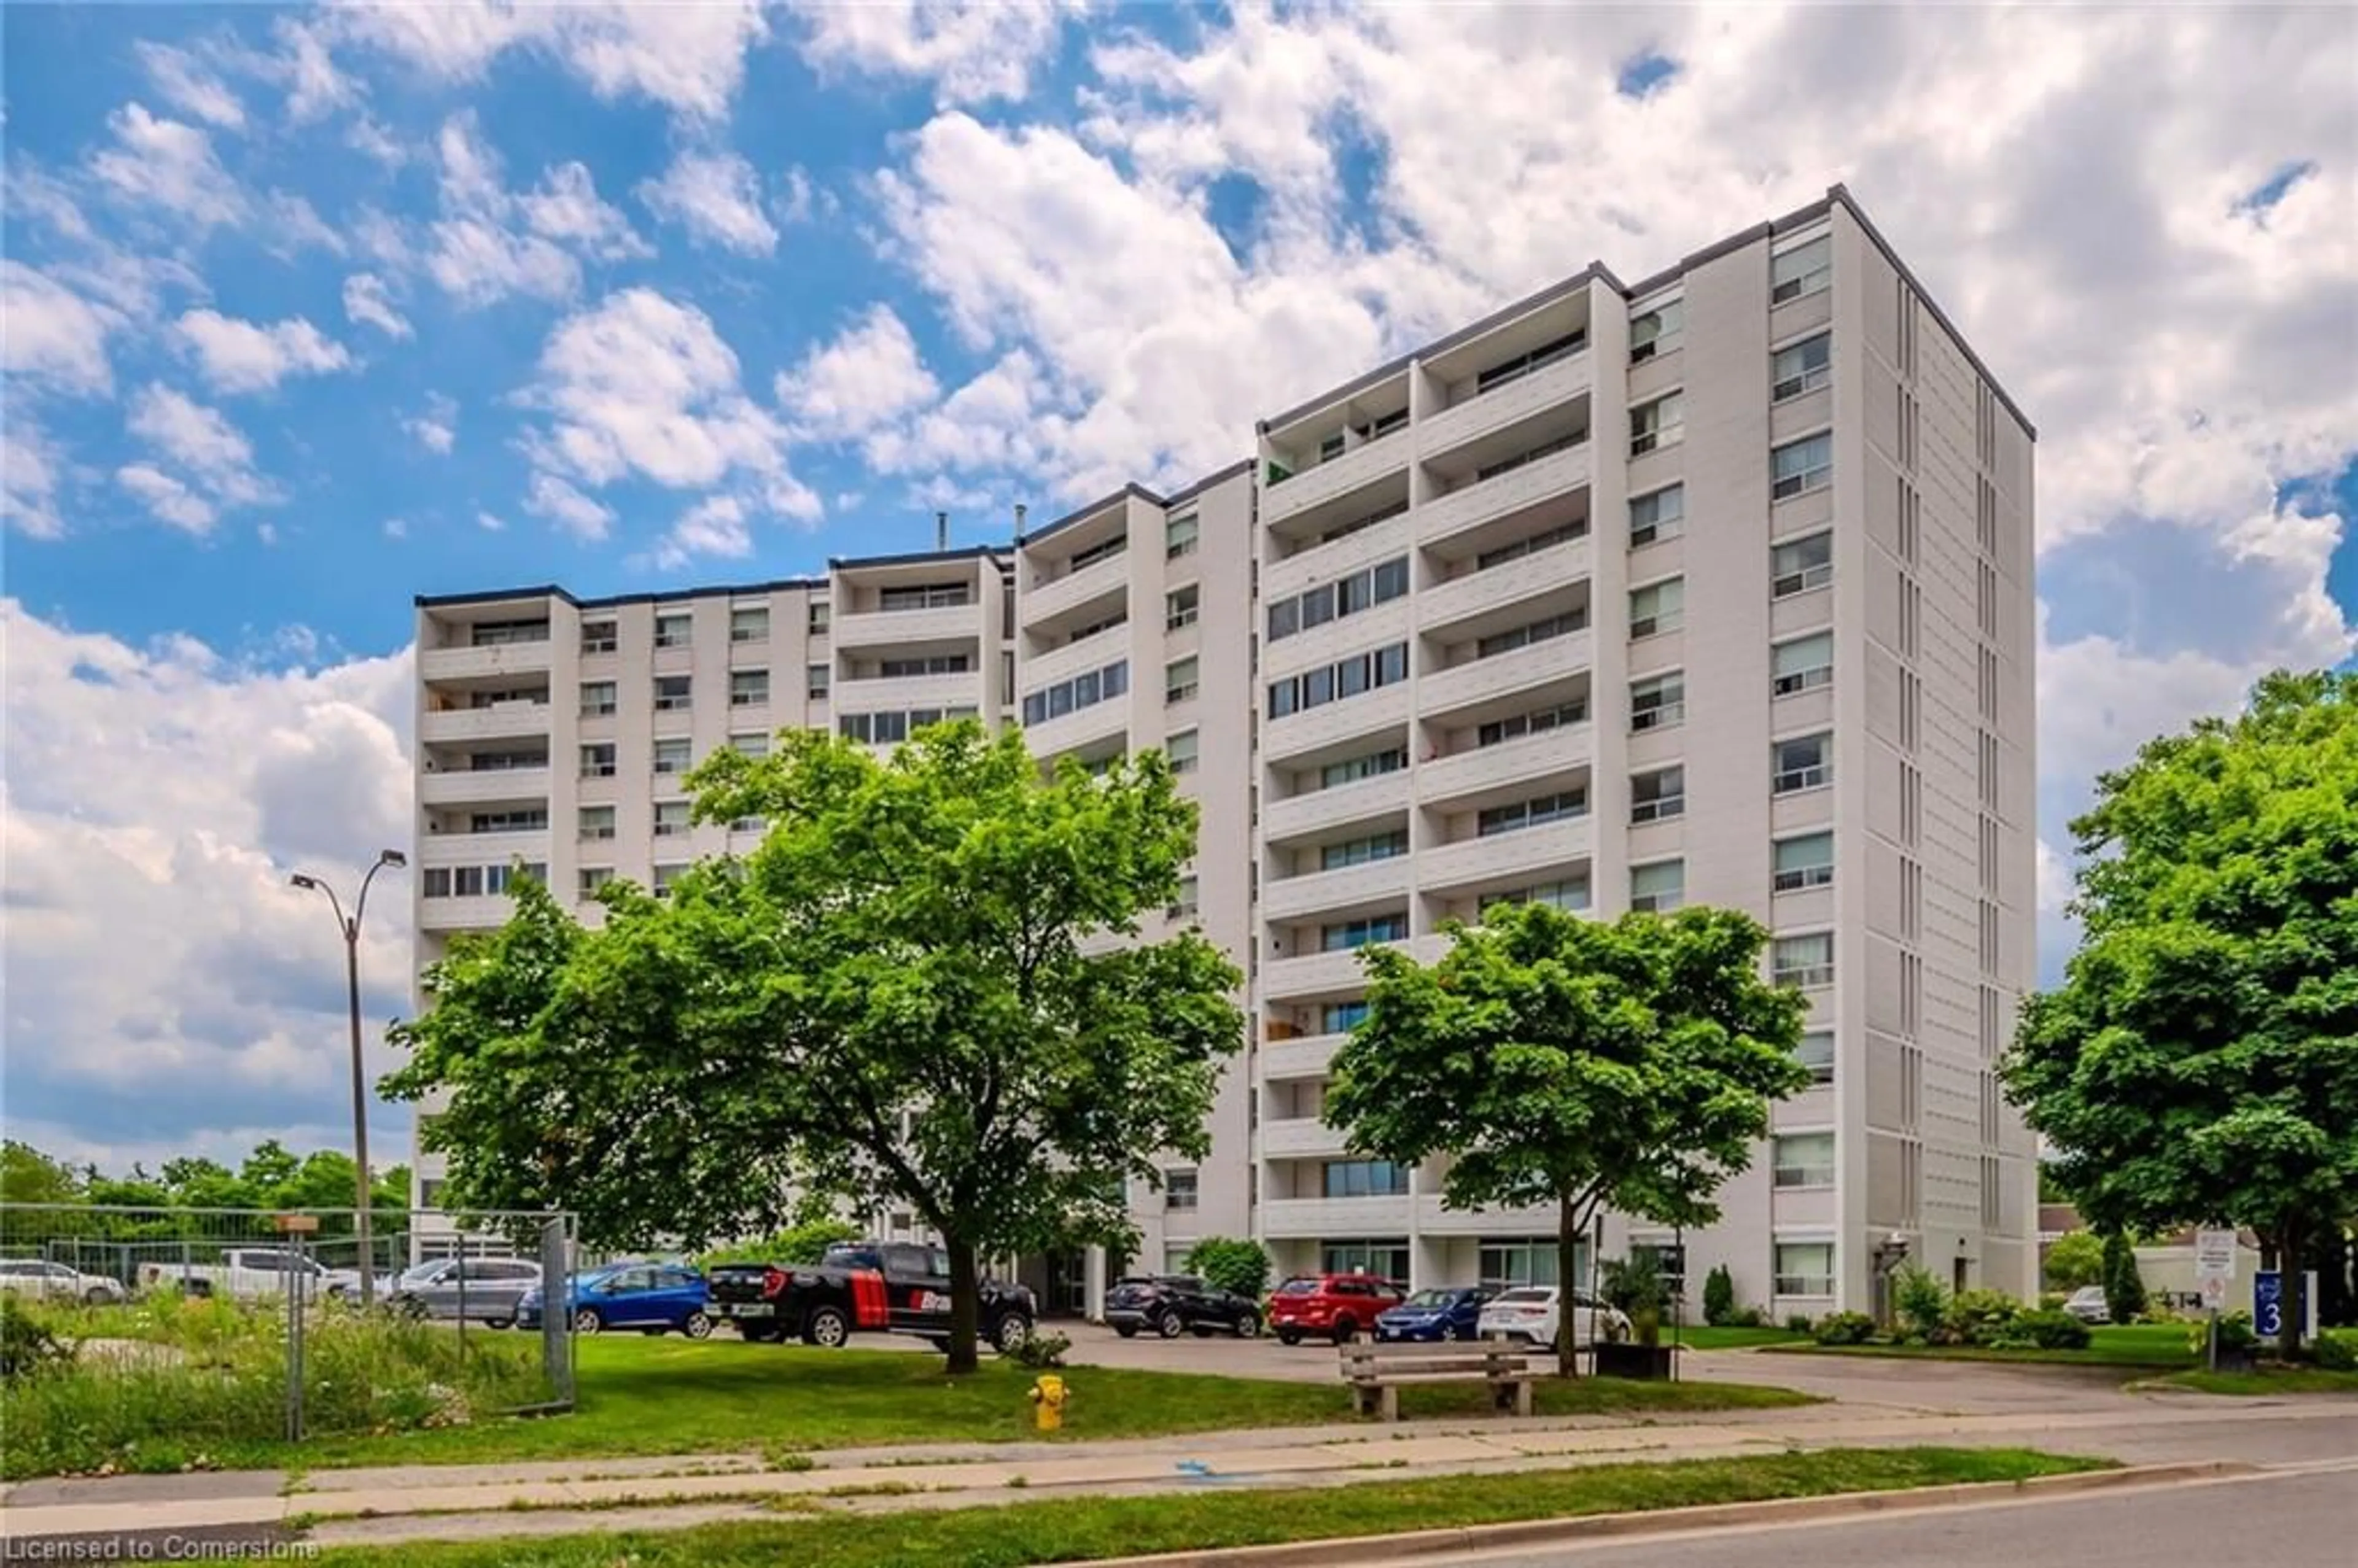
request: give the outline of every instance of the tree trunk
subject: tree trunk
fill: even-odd
[[[2302,1345],[2306,1314],[2303,1270],[2303,1228],[2298,1217],[2288,1218],[2278,1232],[2276,1258],[2280,1280],[2280,1297],[2284,1328],[2278,1342],[2279,1355],[2287,1361],[2298,1360]]]
[[[1575,1265],[1579,1243],[1585,1223],[1570,1197],[1560,1198],[1558,1228],[1560,1309],[1556,1346],[1559,1377],[1575,1379],[1580,1377],[1574,1329],[1577,1320]]]
[[[952,1236],[944,1238],[949,1262],[951,1295],[950,1333],[946,1371],[953,1376],[975,1372],[979,1368],[979,1281],[976,1250],[971,1242]]]

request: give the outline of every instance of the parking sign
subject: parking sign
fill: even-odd
[[[2255,1331],[2262,1338],[2276,1338],[2283,1334],[2283,1276],[2278,1271],[2261,1271],[2255,1274],[2254,1305]]]

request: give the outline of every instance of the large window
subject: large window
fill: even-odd
[[[1368,1240],[1365,1241],[1327,1241],[1321,1246],[1321,1272],[1335,1274],[1363,1275],[1379,1281],[1405,1282],[1409,1277],[1409,1248],[1405,1240]]]
[[[1772,357],[1772,402],[1781,402],[1825,387],[1831,380],[1831,334],[1823,333],[1778,351]]]
[[[1324,846],[1320,851],[1319,870],[1333,871],[1397,858],[1409,852],[1409,838],[1406,829],[1394,830]]]
[[[1198,548],[1200,530],[1198,516],[1193,513],[1184,516],[1168,519],[1165,527],[1166,559],[1178,559],[1194,553]]]
[[[1200,594],[1199,586],[1191,584],[1166,593],[1166,631],[1175,631],[1196,622],[1199,614]]]
[[[1332,788],[1405,769],[1408,764],[1406,749],[1394,747],[1326,764],[1318,772],[1317,789]]]
[[[808,607],[806,622],[808,632],[814,634],[825,634],[830,628],[830,605],[825,601],[812,601]]]
[[[829,693],[831,686],[831,663],[807,665],[806,685],[806,697],[813,699],[825,698]]]
[[[1779,1188],[1818,1187],[1833,1185],[1835,1174],[1835,1136],[1832,1131],[1779,1135],[1772,1141],[1772,1166],[1774,1185]]]
[[[1128,546],[1128,537],[1125,532],[1077,552],[1069,559],[1065,575],[1077,574],[1098,563],[1126,553]]]
[[[617,684],[611,681],[583,682],[580,687],[580,716],[584,718],[611,716],[617,711]]]
[[[1830,685],[1833,675],[1833,634],[1830,630],[1777,645],[1772,649],[1772,695],[1778,697],[1790,696]]]
[[[1267,611],[1267,636],[1271,643],[1403,596],[1408,590],[1408,564],[1405,556],[1353,573],[1272,603]]]
[[[686,738],[659,739],[654,742],[652,771],[657,774],[674,774],[685,773],[692,764],[692,741]]]
[[[687,646],[691,640],[693,622],[689,613],[658,614],[654,619],[654,646],[660,649]]]
[[[1638,406],[1630,411],[1630,457],[1635,458],[1676,444],[1683,436],[1683,396],[1682,392],[1671,392]]]
[[[686,710],[692,706],[692,683],[689,675],[656,676],[654,682],[654,708],[658,711]]]
[[[652,836],[660,838],[685,836],[690,829],[690,804],[684,800],[654,803]]]
[[[733,643],[766,642],[770,632],[770,613],[767,607],[732,608],[730,624],[730,639]]]
[[[1174,773],[1184,774],[1195,771],[1199,762],[1199,731],[1191,730],[1169,737],[1164,747],[1165,754]]]
[[[580,747],[580,776],[587,778],[611,777],[617,773],[617,745],[612,742],[585,744]]]
[[[1774,983],[1807,989],[1830,988],[1834,979],[1833,939],[1832,933],[1823,932],[1774,938],[1771,946],[1771,976]]]
[[[1409,1190],[1410,1168],[1383,1161],[1329,1161],[1323,1163],[1322,1183],[1324,1195],[1330,1199],[1405,1195]]]
[[[1346,951],[1374,943],[1404,941],[1408,935],[1408,920],[1405,913],[1395,913],[1368,918],[1327,925],[1321,929],[1321,945],[1324,951]]]
[[[879,607],[881,611],[894,612],[961,606],[969,603],[969,585],[964,582],[949,582],[882,589],[880,593]]]
[[[1269,716],[1274,719],[1405,681],[1408,672],[1407,644],[1403,641],[1371,652],[1351,655],[1331,665],[1323,665],[1269,684]]]
[[[1683,487],[1682,482],[1631,499],[1629,503],[1630,544],[1636,546],[1674,537],[1683,531]]]
[[[1030,728],[1127,694],[1127,660],[1120,660],[1026,695],[1023,700],[1023,723]]]
[[[1821,237],[1771,257],[1771,306],[1814,294],[1829,287],[1831,279],[1831,236]]]
[[[1541,903],[1570,912],[1586,911],[1591,903],[1589,885],[1585,879],[1568,879],[1535,884],[1529,887],[1484,894],[1477,901],[1477,914],[1486,915],[1494,907],[1524,903]]]
[[[1321,1033],[1345,1033],[1356,1028],[1368,1014],[1368,1004],[1364,999],[1325,1004],[1321,1013]]]
[[[1495,1292],[1520,1286],[1553,1286],[1564,1283],[1559,1267],[1561,1248],[1555,1240],[1540,1238],[1487,1240],[1479,1247],[1477,1256],[1477,1283],[1484,1289]],[[1575,1253],[1574,1279],[1581,1277],[1585,1254]]]
[[[1801,1035],[1796,1048],[1796,1058],[1810,1071],[1813,1083],[1820,1085],[1833,1083],[1835,1073],[1835,1039],[1832,1032],[1812,1032]]]
[[[1476,731],[1476,748],[1486,748],[1516,740],[1587,722],[1588,713],[1585,702],[1576,700],[1556,704],[1479,725]]]
[[[730,676],[730,702],[732,707],[741,707],[765,705],[769,699],[769,676],[766,670],[735,670]]]
[[[1165,665],[1165,704],[1174,704],[1195,697],[1199,690],[1199,667],[1197,656],[1190,655]]]
[[[1778,840],[1773,844],[1774,890],[1780,892],[1801,891],[1831,885],[1834,873],[1834,840],[1832,831],[1822,831]]]
[[[1833,573],[1831,532],[1816,534],[1774,546],[1771,557],[1772,599],[1781,599],[1822,588],[1832,581]]]
[[[915,731],[941,722],[976,717],[976,710],[970,707],[956,707],[946,709],[933,708],[840,715],[838,719],[838,734],[864,744],[897,744],[905,741]]]
[[[613,654],[618,646],[618,624],[614,620],[583,621],[580,629],[580,653],[585,655]]]
[[[611,840],[616,837],[616,809],[613,806],[582,806],[579,813],[579,837],[585,840]]]
[[[1576,819],[1587,814],[1585,790],[1574,788],[1548,794],[1481,810],[1477,817],[1477,837],[1488,837],[1560,821]]]
[[[1169,1211],[1195,1210],[1198,1201],[1198,1173],[1193,1170],[1165,1172],[1164,1206]]]
[[[733,734],[729,741],[731,749],[744,756],[757,758],[768,755],[770,751],[770,738],[767,733],[755,731]]]
[[[1823,489],[1831,483],[1833,459],[1833,435],[1829,432],[1807,438],[1775,449],[1772,454],[1772,500],[1784,500]]]
[[[1683,315],[1683,299],[1672,299],[1632,318],[1630,335],[1630,362],[1635,365],[1677,347],[1682,335]]]
[[[1683,579],[1675,577],[1629,591],[1629,636],[1636,639],[1680,629],[1683,621]]]
[[[971,663],[970,654],[954,654],[883,659],[878,665],[879,678],[904,678],[969,673]]]
[[[1772,794],[1782,795],[1825,786],[1831,784],[1832,754],[1832,735],[1824,732],[1776,741],[1772,746]]]
[[[1630,870],[1630,907],[1634,911],[1667,914],[1678,909],[1683,902],[1683,860],[1672,859],[1632,866]]]
[[[1635,680],[1631,687],[1630,728],[1634,733],[1676,727],[1683,722],[1683,671],[1672,671]]]
[[[1672,766],[1633,775],[1631,786],[1631,821],[1636,824],[1673,819],[1682,816],[1684,807],[1683,766]]]
[[[1774,1246],[1774,1293],[1779,1296],[1829,1297],[1833,1294],[1834,1246],[1832,1242],[1779,1243]]]

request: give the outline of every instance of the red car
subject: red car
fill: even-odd
[[[1279,1286],[1270,1303],[1270,1326],[1284,1345],[1296,1345],[1308,1336],[1330,1338],[1336,1346],[1351,1342],[1363,1331],[1372,1332],[1379,1314],[1401,1303],[1405,1292],[1393,1283],[1367,1275],[1328,1274],[1291,1278]]]

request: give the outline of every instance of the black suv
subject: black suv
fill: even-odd
[[[1105,1320],[1123,1338],[1134,1337],[1143,1327],[1164,1338],[1174,1338],[1185,1330],[1203,1336],[1221,1329],[1247,1338],[1257,1336],[1262,1325],[1257,1303],[1194,1276],[1168,1276],[1123,1278],[1113,1286],[1106,1297]]]

